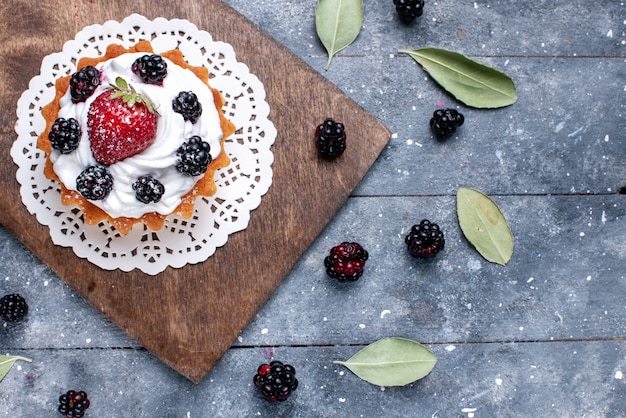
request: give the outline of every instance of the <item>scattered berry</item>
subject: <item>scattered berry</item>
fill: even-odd
[[[63,414],[67,418],[79,418],[84,416],[86,409],[89,409],[90,402],[85,391],[78,391],[70,390],[59,397],[59,404],[58,411]]]
[[[415,19],[423,14],[424,0],[393,0],[397,13],[400,19],[403,23],[408,24],[412,23]]]
[[[335,122],[332,118],[327,118],[323,123],[317,126],[315,134],[316,146],[320,154],[327,157],[334,158],[339,156],[346,150],[346,138],[344,126],[341,122]]]
[[[161,56],[156,54],[144,55],[135,60],[131,68],[132,72],[139,76],[144,83],[158,85],[162,85],[163,81],[167,75],[167,64]]]
[[[112,88],[99,95],[91,104],[88,112],[87,123],[91,149],[94,157],[101,164],[110,165],[139,153],[151,145],[156,137],[157,125],[157,115],[150,100],[136,92],[133,87],[119,76]]]
[[[75,103],[83,102],[92,95],[95,90],[100,84],[100,74],[98,69],[92,66],[87,66],[72,74],[70,80],[70,93],[72,102]]]
[[[464,121],[464,116],[455,109],[438,109],[433,114],[433,116],[430,121],[431,128],[437,139],[442,140],[452,136],[456,130],[456,128],[461,126]]]
[[[138,178],[132,186],[133,189],[136,193],[136,199],[143,203],[148,204],[153,202],[155,203],[159,202],[161,198],[164,193],[165,189],[162,183],[150,176],[146,175]]]
[[[177,153],[179,157],[176,164],[176,168],[180,173],[191,176],[196,176],[205,172],[212,159],[210,153],[210,145],[198,136],[192,136],[183,144],[178,148]]]
[[[99,166],[89,166],[79,174],[76,180],[77,191],[85,198],[91,200],[102,200],[106,198],[111,191],[113,186],[113,178],[110,172],[105,167]]]
[[[191,121],[192,124],[195,123],[202,113],[202,108],[201,104],[198,100],[196,94],[191,91],[185,92],[180,92],[177,96],[172,102],[173,110],[177,113],[181,114],[186,121]]]
[[[410,232],[405,238],[405,242],[411,255],[420,258],[427,258],[435,255],[444,248],[445,243],[444,236],[438,225],[427,220],[422,220],[419,225],[413,225]]]
[[[81,129],[77,120],[73,118],[66,119],[62,118],[57,118],[52,126],[48,136],[49,139],[53,148],[59,151],[63,154],[68,154],[78,148],[82,133]]]
[[[7,294],[0,299],[0,315],[5,321],[10,322],[16,322],[20,321],[24,318],[28,311],[28,306],[25,299],[21,295],[17,294]]]
[[[253,380],[256,387],[260,389],[265,400],[269,402],[280,401],[285,401],[298,386],[298,381],[295,376],[296,372],[294,367],[288,364],[284,364],[280,361],[275,360],[267,364],[263,364],[259,366]]]
[[[341,281],[356,281],[362,276],[365,263],[368,258],[368,253],[360,244],[353,242],[344,242],[331,249],[329,255],[324,260],[324,264],[328,275]]]

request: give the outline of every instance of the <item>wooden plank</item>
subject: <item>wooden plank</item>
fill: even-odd
[[[623,196],[494,196],[493,197],[504,213],[515,237],[515,247],[511,261],[505,266],[486,262],[462,235],[458,223],[454,196],[418,197],[414,196],[352,197],[297,264],[266,306],[259,313],[237,341],[237,345],[249,346],[283,344],[295,345],[360,344],[402,332],[424,341],[437,342],[552,341],[626,338],[626,312],[624,308],[626,252],[626,207]],[[359,241],[370,253],[363,276],[356,283],[340,283],[326,276],[322,261],[330,248],[343,240]],[[415,259],[409,255],[403,240],[411,226],[424,218],[439,224],[445,235],[446,248],[431,260]]]
[[[363,346],[291,347],[251,347],[229,350],[224,357],[200,384],[194,385],[172,371],[160,366],[155,358],[142,350],[21,350],[14,353],[34,359],[32,363],[21,363],[4,379],[0,399],[3,405],[11,406],[15,417],[53,416],[59,394],[79,383],[92,400],[87,416],[127,416],[129,412],[142,417],[243,417],[260,416],[283,417],[327,417],[336,416],[359,417],[468,417],[472,416],[503,417],[623,417],[626,394],[624,355],[626,341],[549,342],[429,345],[439,360],[431,374],[416,383],[401,387],[380,388],[360,380],[345,368],[332,364],[332,360],[346,360]],[[258,365],[266,362],[270,353],[295,367],[300,386],[285,403],[269,403],[263,400],[252,383],[252,377]]]
[[[507,72],[515,80],[518,91],[518,101],[510,107],[491,110],[469,108],[456,101],[430,79],[412,58],[397,55],[393,57],[353,57],[335,62],[332,70],[324,74],[330,81],[340,86],[368,111],[385,118],[394,135],[380,157],[385,163],[375,165],[355,193],[374,196],[390,194],[389,189],[392,183],[394,195],[430,195],[453,194],[458,186],[472,185],[488,193],[509,194],[611,194],[626,185],[624,165],[626,150],[621,139],[626,129],[626,119],[623,112],[625,76],[623,58],[601,59],[584,58],[552,59],[516,57],[488,58],[484,61]],[[458,108],[465,116],[465,122],[454,137],[442,142],[435,139],[428,125],[433,111],[442,105]],[[325,64],[323,57],[308,57],[307,62],[320,70]],[[360,78],[350,77],[352,73],[371,74]],[[581,74],[597,74],[586,78],[581,82]],[[388,75],[380,81],[379,74]]]
[[[623,93],[626,77],[623,70],[624,60],[623,4],[608,0],[597,3],[557,0],[542,4],[512,6],[509,2],[457,2],[448,0],[425,6],[424,15],[412,25],[402,25],[387,1],[377,2],[365,7],[364,28],[356,41],[340,53],[328,71],[324,71],[326,61],[324,48],[314,37],[314,28],[303,29],[303,20],[313,19],[311,6],[305,2],[294,3],[288,0],[273,0],[271,14],[263,8],[247,7],[247,0],[227,0],[231,4],[347,93],[368,111],[383,120],[394,135],[381,156],[383,163],[375,165],[354,193],[375,196],[388,193],[392,184],[393,194],[412,195],[452,194],[462,180],[489,193],[510,194],[610,194],[626,186],[623,162],[626,158],[626,149],[621,140],[626,129]],[[466,108],[432,81],[413,59],[396,53],[401,50],[433,46],[460,52],[490,64],[510,75],[518,88],[518,102],[509,108],[491,110]],[[460,108],[467,118],[457,137],[443,143],[436,141],[430,130],[429,121],[434,110],[442,105]]]
[[[506,267],[486,262],[461,235],[456,218],[455,202],[452,196],[422,197],[352,197],[293,268],[273,295],[233,343],[235,347],[293,345],[310,346],[362,344],[407,330],[417,339],[439,344],[449,342],[553,341],[626,338],[626,312],[624,308],[626,248],[623,238],[626,234],[626,206],[621,204],[622,196],[493,196],[507,217],[516,240],[513,258]],[[136,343],[116,328],[62,283],[4,229],[0,229],[0,267],[0,291],[23,293],[31,306],[28,321],[0,338],[1,349],[6,350],[25,348],[48,349],[88,349],[96,347],[139,347]],[[360,241],[370,253],[364,276],[355,283],[339,283],[325,274],[322,261],[330,247],[343,240]],[[446,248],[435,259],[424,261],[411,258],[402,240],[409,227],[424,217],[438,223],[446,235]]]
[[[364,30],[354,44],[340,53],[326,73],[323,47],[316,42],[312,2],[226,0],[387,124],[397,134],[337,215],[303,256],[255,318],[201,383],[196,386],[140,347],[81,298],[0,226],[0,292],[21,291],[32,303],[28,321],[14,327],[0,327],[0,351],[32,357],[35,362],[18,364],[0,384],[0,411],[17,416],[54,416],[58,395],[69,388],[86,388],[94,400],[87,416],[291,416],[406,417],[560,416],[623,417],[626,400],[624,281],[624,197],[605,190],[617,180],[623,186],[624,149],[618,147],[623,130],[623,4],[613,1],[554,0],[550,2],[454,1],[428,2],[424,17],[414,26],[398,25],[391,2],[367,2]],[[507,111],[472,112],[470,136],[439,146],[427,142],[415,130],[427,128],[427,108],[444,95],[422,75],[416,64],[395,54],[396,49],[419,45],[444,46],[486,58],[512,72],[524,97]],[[82,9],[98,8],[99,16],[113,16],[120,3],[91,1],[61,11],[27,2],[0,9],[0,22],[27,21],[11,29],[29,54],[0,55],[0,72],[24,84],[36,73],[41,56],[60,49],[63,41],[84,26]],[[347,358],[366,343],[393,334],[428,342],[440,361],[427,379],[409,387],[380,389],[331,364],[331,360]],[[518,241],[512,264],[504,268],[484,263],[456,231],[453,192],[460,182],[488,190],[505,210]],[[318,263],[330,245],[346,237],[363,240],[372,251],[366,274],[359,283],[342,286],[326,277]],[[284,404],[267,404],[258,397],[250,380],[256,366],[273,354],[296,365],[302,383],[297,393]],[[449,248],[430,264],[407,258],[399,232],[421,215],[440,220],[450,235]],[[43,16],[59,23],[54,13],[77,14],[61,28],[38,23]],[[11,113],[1,112],[1,140],[12,134]],[[521,135],[497,135],[512,117]],[[561,172],[549,160],[560,150],[564,155]],[[14,103],[25,85],[4,91]],[[137,2],[137,11],[150,16],[149,3]],[[406,75],[416,74],[415,88],[405,88]],[[173,2],[170,17],[187,7]],[[586,128],[572,137],[579,121]],[[604,128],[610,133],[610,143],[604,143]],[[506,157],[502,167],[495,151]]]
[[[393,6],[386,1],[373,2],[365,7],[363,29],[354,43],[339,53],[338,57],[368,57],[373,62],[389,54],[395,54],[397,50],[433,46],[449,49],[474,56],[543,57],[547,58],[564,57],[623,57],[623,31],[624,4],[610,0],[601,0],[594,2],[555,0],[530,6],[525,3],[512,4],[506,1],[476,1],[460,2],[452,0],[439,0],[436,5],[425,5],[424,14],[411,25],[401,23]],[[278,41],[301,56],[320,57],[325,55],[324,47],[311,36],[314,32],[314,26],[305,27],[308,23],[313,21],[313,6],[307,2],[294,2],[290,0],[274,0],[266,7],[250,7],[248,0],[225,0],[225,2],[256,23]],[[320,69],[327,65],[324,60]]]
[[[9,40],[1,46],[2,72],[15,76],[10,81],[3,79],[0,86],[5,93],[0,102],[2,117],[2,147],[1,186],[11,198],[0,202],[0,221],[81,295],[126,332],[169,365],[194,382],[198,382],[217,361],[344,202],[390,138],[387,129],[334,86],[243,17],[218,1],[185,3],[170,7],[156,1],[145,2],[139,9],[122,1],[104,5],[98,2],[68,9],[62,1],[49,2],[44,7],[33,1],[25,2],[10,1],[4,12],[28,14],[28,19],[14,19],[15,25],[3,28],[3,37]],[[21,205],[8,146],[14,139],[15,103],[30,78],[35,75],[44,55],[57,50],[83,26],[111,19],[120,20],[133,12],[142,13],[148,17],[187,18],[212,34],[214,39],[231,43],[237,55],[265,85],[272,119],[279,133],[273,149],[275,157],[273,185],[258,209],[252,213],[249,229],[230,237],[228,243],[206,262],[181,269],[169,269],[154,278],[139,272],[103,271],[74,256],[72,250],[53,245],[46,230]],[[312,137],[315,126],[328,116],[344,121],[351,138],[366,138],[368,146],[354,146],[336,164],[317,159]],[[50,10],[59,11],[52,16]]]

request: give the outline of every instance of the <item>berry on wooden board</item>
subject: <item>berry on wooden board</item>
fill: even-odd
[[[344,125],[340,122],[335,121],[328,117],[323,123],[317,126],[315,133],[315,142],[319,154],[325,157],[333,159],[341,155],[346,150],[346,137]]]

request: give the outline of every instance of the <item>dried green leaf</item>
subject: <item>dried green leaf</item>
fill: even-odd
[[[471,188],[459,188],[457,192],[457,212],[460,226],[463,233],[468,240],[487,261],[504,265],[509,261],[513,252],[514,238],[504,216],[494,201],[484,194]]]
[[[31,359],[19,356],[0,355],[0,382],[6,376],[12,367],[15,361],[19,360],[29,362],[33,361]]]
[[[315,19],[317,34],[328,53],[329,57],[325,69],[329,68],[332,59],[335,54],[349,45],[356,39],[360,32],[363,21],[363,0],[319,0],[315,12]]]
[[[476,108],[497,108],[511,105],[517,101],[517,95],[514,83],[509,76],[487,65],[471,59],[459,53],[437,48],[424,48],[411,51],[403,50],[398,52],[408,54],[419,63],[426,72],[440,85],[457,99],[467,105]]]
[[[426,347],[416,342],[403,338],[392,337],[379,340],[369,345],[344,362],[338,360],[333,363],[345,366],[360,378],[375,385],[382,386],[404,386],[428,375],[437,362],[436,356]]]

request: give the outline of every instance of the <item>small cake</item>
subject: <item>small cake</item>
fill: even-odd
[[[220,93],[209,85],[208,69],[187,64],[180,50],[173,50],[156,55],[148,41],[141,41],[130,48],[110,44],[102,58],[81,58],[74,74],[56,80],[56,97],[42,109],[47,128],[38,138],[37,147],[46,152],[45,176],[61,184],[61,197],[64,205],[77,205],[82,211],[86,224],[96,224],[107,220],[121,233],[126,234],[138,222],[154,230],[160,229],[168,215],[173,214],[188,218],[192,215],[195,201],[199,196],[212,196],[216,191],[214,176],[216,170],[227,166],[230,161],[224,150],[224,140],[235,131],[235,127],[222,113],[223,99]]]

